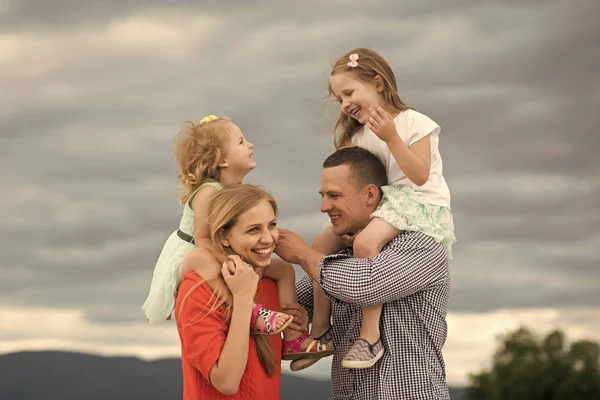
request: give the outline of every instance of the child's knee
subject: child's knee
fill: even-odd
[[[373,257],[377,255],[380,251],[379,244],[374,240],[361,232],[356,237],[353,243],[353,248],[354,256],[358,258],[364,258]]]

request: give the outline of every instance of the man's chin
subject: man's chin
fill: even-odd
[[[347,234],[348,229],[345,227],[341,226],[335,227],[337,226],[333,225],[333,232],[335,235],[340,237]]]

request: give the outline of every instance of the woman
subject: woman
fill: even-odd
[[[276,221],[277,207],[273,198],[265,191],[255,186],[242,184],[225,188],[212,198],[208,220],[211,240],[216,248],[228,254],[230,260],[221,267],[217,266],[213,269],[222,273],[216,276],[199,276],[193,273],[186,274],[179,286],[175,312],[182,348],[182,360],[184,384],[184,399],[279,399],[282,343],[280,335],[270,336],[249,336],[249,328],[254,299],[263,304],[266,308],[276,310],[279,306],[277,288],[273,280],[260,279],[261,269],[269,265],[278,236]],[[192,250],[182,263],[216,263],[215,258],[202,251]],[[230,289],[232,301],[225,303],[219,300],[221,291],[225,289],[225,285]],[[209,286],[208,281],[214,281],[218,289],[214,293]]]

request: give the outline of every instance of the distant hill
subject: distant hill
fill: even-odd
[[[182,399],[181,361],[177,359],[167,359],[148,362],[132,357],[104,357],[75,353],[49,351],[51,352],[23,352],[4,355],[0,356],[0,399],[5,400],[155,400]],[[283,400],[294,400],[309,399],[314,400],[327,399],[330,393],[330,383],[326,381],[318,381],[282,374],[281,396]],[[452,392],[452,400],[461,400],[462,390]]]

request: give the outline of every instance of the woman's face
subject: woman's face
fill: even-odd
[[[263,268],[270,265],[273,251],[279,234],[276,222],[276,216],[270,203],[266,200],[261,200],[258,204],[241,215],[233,226],[222,240],[222,244],[229,247],[246,262],[256,268]]]

